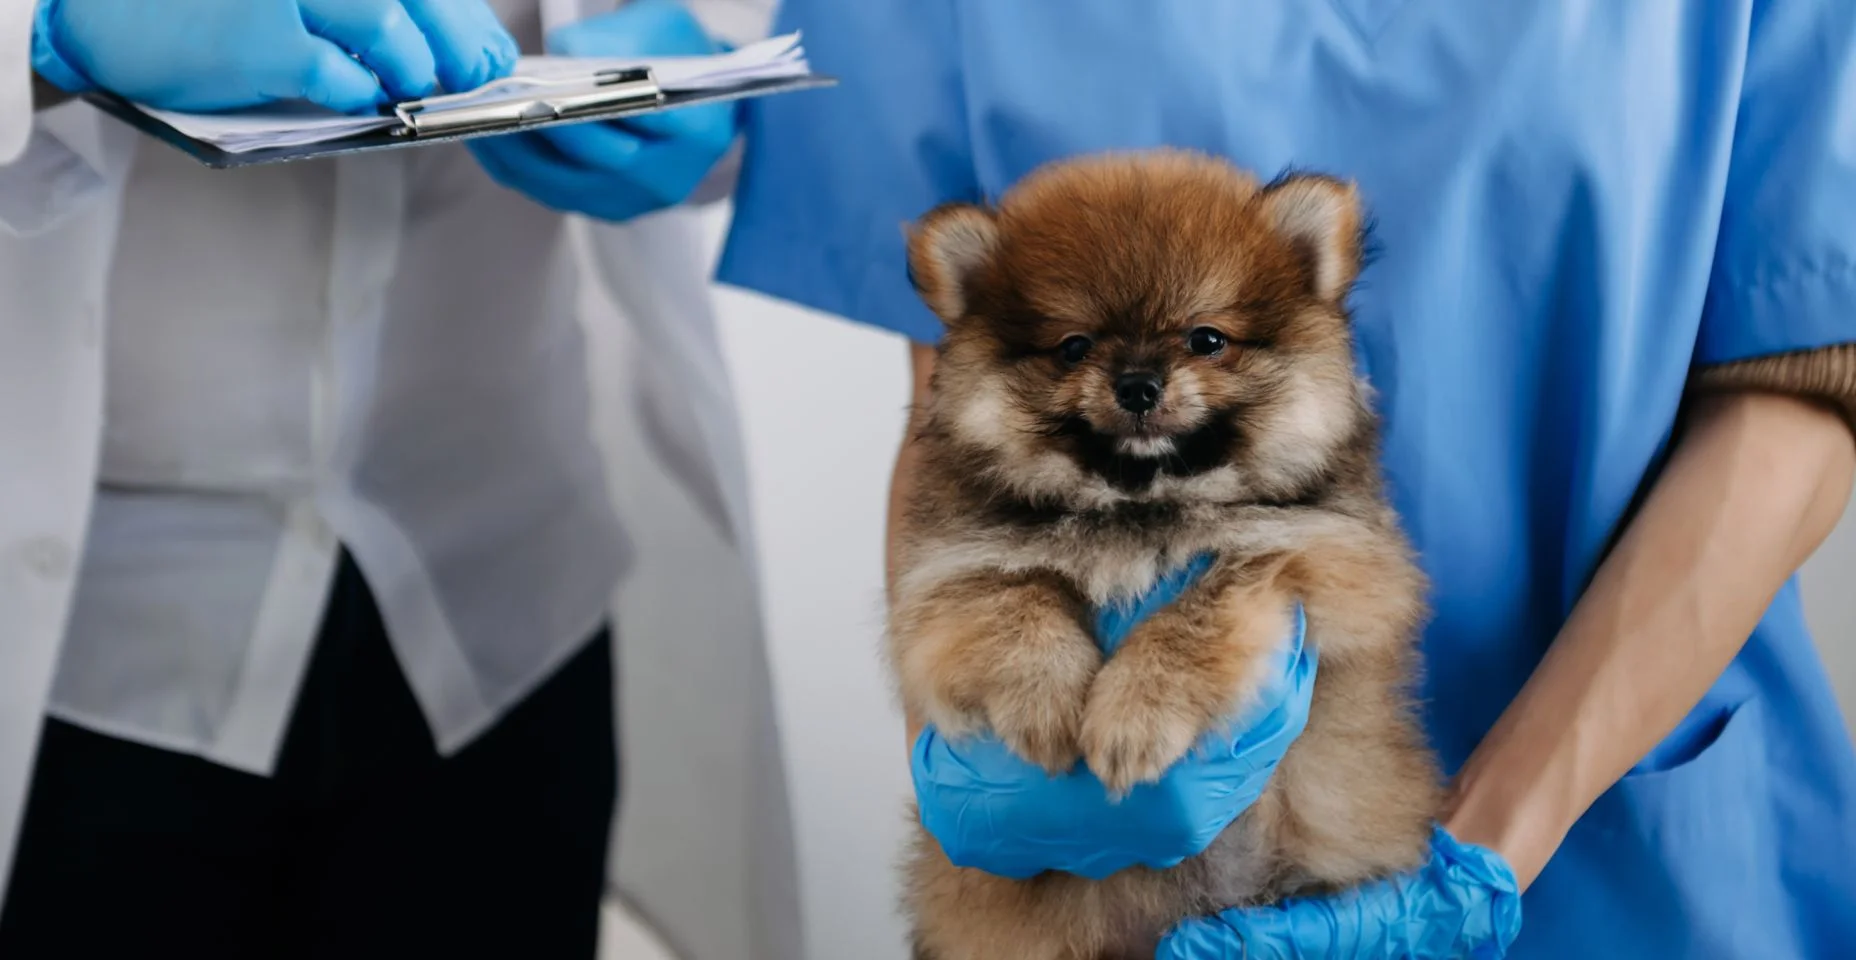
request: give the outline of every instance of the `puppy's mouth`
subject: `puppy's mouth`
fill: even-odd
[[[1093,430],[1112,442],[1115,449],[1125,456],[1148,458],[1164,458],[1177,452],[1176,437],[1182,432],[1172,426],[1156,423],[1154,418],[1145,416],[1124,417],[1131,422],[1125,428],[1108,431]]]
[[[1166,426],[1152,418],[1127,418],[1112,431],[1102,430],[1081,414],[1065,415],[1048,423],[1047,435],[1067,441],[1071,453],[1085,468],[1124,488],[1143,488],[1161,473],[1186,477],[1203,473],[1232,461],[1240,439],[1230,412],[1218,412],[1184,428]]]
[[[1126,456],[1148,458],[1160,458],[1175,454],[1177,447],[1172,436],[1161,434],[1141,434],[1120,437],[1117,441],[1117,449]]]
[[[1096,418],[1081,412],[1056,415],[1045,419],[1046,432],[1053,436],[1092,436],[1096,441],[1133,455],[1165,456],[1183,438],[1205,426],[1204,416],[1182,416],[1169,411],[1158,411],[1146,414],[1133,414],[1118,410],[1105,417]]]
[[[1093,415],[1078,414],[1089,430],[1111,441],[1123,452],[1137,456],[1163,456],[1172,450],[1179,439],[1190,434],[1204,425],[1204,411],[1189,412],[1163,407],[1148,413],[1133,413],[1118,409],[1104,415],[1101,411],[1092,411]]]

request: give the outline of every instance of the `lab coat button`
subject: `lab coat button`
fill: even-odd
[[[71,545],[57,537],[43,536],[27,540],[21,549],[21,555],[26,567],[36,574],[47,579],[61,579],[71,576],[75,561],[75,552]]]

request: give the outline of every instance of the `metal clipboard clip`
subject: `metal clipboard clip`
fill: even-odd
[[[632,107],[654,108],[664,103],[664,95],[648,67],[603,70],[587,76],[555,79],[508,77],[469,92],[424,98],[393,105],[392,112],[402,124],[392,132],[397,136],[418,137],[514,128],[530,124],[605,113]],[[496,98],[500,90],[520,90],[530,95]]]

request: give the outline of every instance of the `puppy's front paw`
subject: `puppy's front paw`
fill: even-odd
[[[1100,661],[1093,644],[1079,634],[1078,643],[1065,645],[1027,664],[1000,664],[983,698],[989,726],[1013,753],[1055,775],[1070,771],[1079,757],[1078,738],[1091,685]]]
[[[892,628],[892,652],[906,706],[950,737],[957,737],[990,729],[1019,757],[1054,773],[1071,770],[1079,756],[1076,741],[1089,688],[1103,657],[1078,616],[1081,605],[1054,575],[1011,577],[989,574],[929,599],[907,604]]]
[[[1173,765],[1182,758],[1205,730],[1202,711],[1172,683],[1150,671],[1143,672],[1137,661],[1112,659],[1097,675],[1084,712],[1080,742],[1085,763],[1104,785],[1113,799],[1122,797],[1137,784],[1156,781]]]

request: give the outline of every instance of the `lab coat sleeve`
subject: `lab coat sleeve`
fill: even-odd
[[[746,156],[732,227],[719,270],[719,280],[902,334],[920,343],[939,340],[940,324],[910,288],[905,263],[905,226],[941,201],[980,199],[969,144],[953,4],[914,0],[786,0],[773,28],[775,34],[801,29],[812,68],[840,79],[837,87],[761,99],[749,107]]]
[[[22,154],[30,135],[33,118],[30,54],[31,30],[37,0],[0,0],[0,166],[11,164]]]
[[[1705,365],[1856,342],[1856,188],[1856,5],[1845,0],[1759,0],[1754,9],[1714,266],[1695,359]]]

